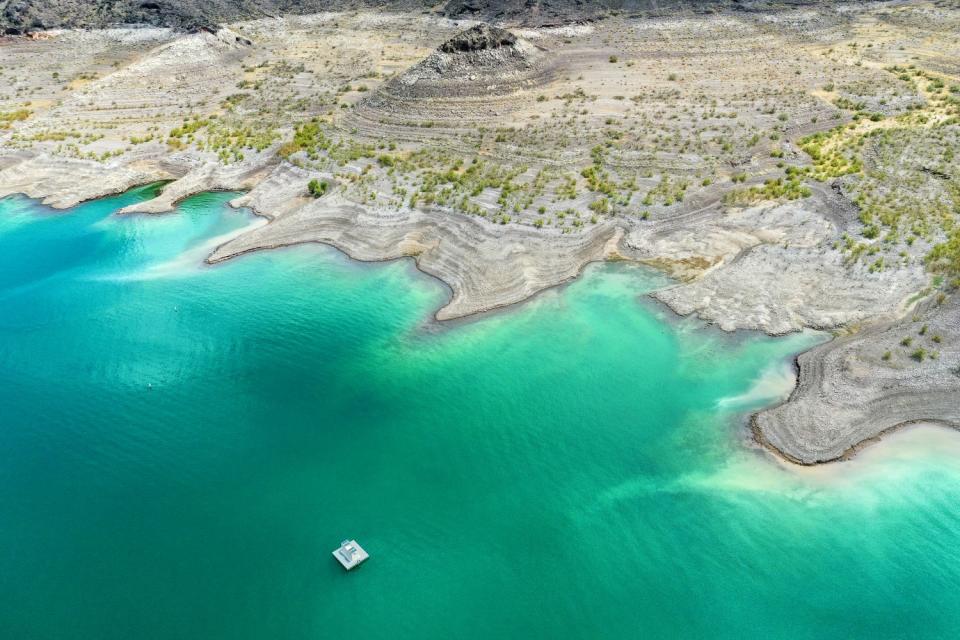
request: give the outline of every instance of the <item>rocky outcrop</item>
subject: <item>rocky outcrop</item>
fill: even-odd
[[[898,322],[869,328],[857,334],[840,337],[800,355],[798,361],[800,382],[786,403],[757,414],[752,421],[756,439],[794,462],[812,464],[850,457],[860,447],[895,429],[914,423],[936,423],[960,429],[960,299],[955,295],[941,302],[930,301],[914,315]]]
[[[634,258],[670,272],[681,282],[652,294],[681,315],[694,314],[727,330],[751,329],[773,334],[782,334],[807,328],[831,329],[863,321],[898,317],[905,312],[904,302],[930,280],[921,263],[872,274],[865,265],[847,264],[831,244],[846,229],[847,219],[838,215],[838,196],[830,190],[818,190],[810,199],[777,205],[765,204],[722,212],[718,209],[635,227],[626,237],[623,250]]]
[[[251,189],[259,182],[270,167],[276,164],[275,159],[269,156],[258,156],[253,160],[234,165],[222,165],[216,162],[196,163],[188,168],[179,165],[173,170],[183,175],[163,188],[157,197],[148,201],[140,202],[121,209],[119,213],[165,213],[173,210],[178,202],[190,196],[209,191],[227,191]]]
[[[439,46],[439,51],[450,54],[475,52],[517,45],[517,37],[508,31],[485,24],[481,24],[468,29]]]
[[[480,24],[458,34],[443,44],[429,56],[381,88],[364,106],[372,110],[395,109],[413,111],[415,104],[438,99],[453,100],[460,98],[491,98],[508,94],[546,82],[551,68],[544,52],[529,42],[517,37],[508,31],[484,24]]]
[[[535,100],[534,90],[546,84],[554,77],[555,65],[545,51],[508,31],[481,23],[462,32],[442,44],[430,55],[382,87],[369,98],[358,105],[350,116],[351,124],[365,131],[374,131],[383,126],[406,126],[426,123],[462,127],[466,122],[486,123],[493,117],[521,108]]]
[[[220,25],[234,21],[274,16],[360,9],[376,9],[388,11],[435,11],[450,18],[495,21],[527,26],[544,26],[599,19],[612,14],[648,12],[661,13],[677,10],[707,12],[727,7],[740,10],[762,10],[776,7],[818,4],[822,0],[790,0],[783,2],[775,0],[701,0],[693,4],[679,0],[601,0],[594,2],[575,0],[449,0],[439,4],[426,0],[0,0],[0,33],[17,33],[60,28],[99,28],[121,24],[139,24],[170,27],[187,30],[216,29]]]
[[[15,194],[23,194],[38,200],[51,207],[65,209],[91,199],[121,193],[136,186],[172,177],[159,168],[138,170],[125,166],[105,164],[93,161],[42,155],[19,161],[0,171],[0,198]]]
[[[383,8],[397,10],[421,10],[429,8],[429,3],[416,0],[0,0],[0,29],[8,33],[15,33],[58,28],[100,28],[120,24],[139,24],[170,27],[186,30],[217,29],[219,25],[237,20],[261,18],[286,14],[303,14],[364,8]]]
[[[368,209],[341,199],[336,191],[320,199],[308,198],[304,187],[312,174],[284,164],[253,191],[233,203],[238,206],[248,206],[270,219],[270,223],[231,240],[214,251],[207,261],[215,263],[252,251],[310,242],[328,243],[360,261],[379,261],[413,256],[419,269],[438,278],[451,288],[451,300],[435,314],[438,320],[448,320],[521,302],[539,291],[575,279],[587,263],[605,259],[615,253],[622,231],[612,225],[602,224],[579,236],[541,233],[533,229],[509,229],[467,216],[438,211]]]

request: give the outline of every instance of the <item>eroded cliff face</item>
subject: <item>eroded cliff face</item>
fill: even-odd
[[[383,7],[398,10],[415,10],[428,8],[428,3],[408,0],[384,1],[366,0],[115,0],[0,0],[0,28],[8,34],[58,28],[100,28],[121,24],[139,24],[169,27],[186,30],[211,29],[224,22],[281,15],[285,13],[299,14],[350,9]]]
[[[188,30],[213,29],[226,22],[274,16],[360,9],[376,9],[401,12],[433,12],[450,18],[487,20],[527,26],[546,26],[599,19],[612,14],[627,14],[643,12],[662,13],[681,11],[685,13],[707,13],[722,9],[749,10],[769,9],[781,5],[785,6],[835,4],[837,0],[699,0],[692,2],[681,0],[455,0],[438,3],[427,0],[0,0],[0,32],[14,34],[58,28],[100,28],[121,24],[140,24]]]

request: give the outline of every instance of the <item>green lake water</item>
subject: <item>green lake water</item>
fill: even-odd
[[[210,268],[202,260],[221,241],[258,220],[226,205],[230,193],[195,196],[169,216],[115,216],[116,208],[150,196],[146,188],[57,213],[22,197],[0,201],[0,637],[14,639],[86,639],[819,638],[954,638],[960,629],[960,435],[932,428],[903,432],[845,464],[805,470],[784,465],[750,444],[744,416],[790,391],[793,356],[823,338],[807,333],[776,339],[750,333],[727,335],[693,320],[679,320],[643,294],[665,283],[660,275],[625,265],[594,265],[579,280],[509,310],[440,325],[430,319],[450,293],[407,260],[365,266],[319,244],[253,254]],[[330,555],[344,537],[356,538],[372,556],[362,567],[346,574]]]

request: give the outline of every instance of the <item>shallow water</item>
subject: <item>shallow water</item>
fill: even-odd
[[[207,194],[185,202],[177,215],[117,217],[111,212],[150,194],[145,188],[58,214],[23,198],[0,200],[0,638],[219,638],[949,638],[960,628],[960,436],[934,428],[905,431],[844,465],[798,470],[749,445],[742,414],[790,392],[792,355],[822,339],[812,334],[773,339],[753,334],[726,335],[691,321],[678,321],[642,295],[663,282],[658,276],[626,265],[594,266],[579,281],[507,311],[438,326],[429,319],[449,294],[406,261],[364,266],[320,245],[258,253],[209,268],[201,260],[216,243],[257,220],[225,206],[230,194]],[[372,553],[369,562],[347,575],[329,554],[348,535]]]

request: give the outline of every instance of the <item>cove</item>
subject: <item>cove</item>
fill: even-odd
[[[914,430],[866,451],[855,462],[816,469],[791,468],[749,444],[743,417],[789,392],[792,357],[823,337],[800,334],[775,339],[751,333],[725,334],[693,320],[678,320],[644,296],[666,282],[656,274],[623,264],[593,265],[581,279],[508,310],[439,326],[429,318],[449,293],[406,260],[368,266],[316,245],[255,253],[210,268],[202,260],[215,245],[258,220],[225,204],[234,194],[206,194],[186,200],[174,215],[114,216],[116,209],[151,196],[147,187],[57,213],[23,197],[0,200],[0,632],[5,638],[159,638],[950,638],[959,624],[960,438],[940,430]],[[357,538],[372,558],[347,575],[329,554],[344,537]]]

